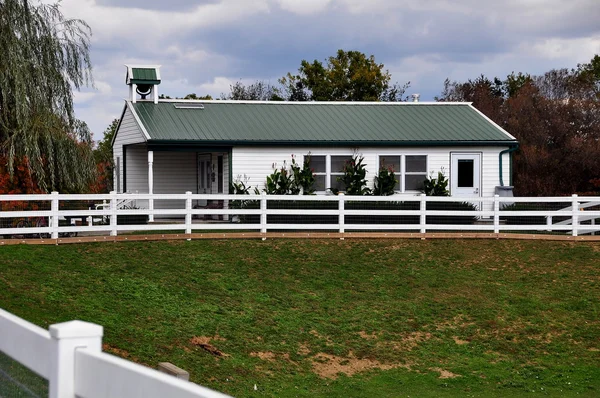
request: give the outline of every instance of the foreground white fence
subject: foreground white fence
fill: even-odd
[[[439,231],[449,232],[532,233],[572,235],[594,234],[600,230],[596,222],[600,217],[600,197],[479,197],[429,197],[424,195],[379,197],[373,196],[314,196],[238,195],[202,195],[189,193],[182,194],[132,194],[70,195],[54,193],[47,195],[0,195],[0,235],[6,238],[31,238],[58,239],[78,234],[114,236],[130,231],[174,231],[188,235],[201,232],[253,232],[264,234],[271,232],[329,232],[339,234],[363,232],[408,232],[420,234]],[[128,207],[120,208],[119,203],[129,203]],[[474,206],[465,206],[466,201]]]
[[[168,397],[195,398],[224,398],[228,396],[217,392],[111,355],[101,351],[103,328],[99,325],[78,321],[74,321],[53,325],[47,330],[41,328],[0,309],[0,351],[7,355],[47,380],[50,398],[115,398],[119,397],[160,398]]]

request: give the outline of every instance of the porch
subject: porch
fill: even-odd
[[[213,148],[192,145],[186,146],[150,146],[143,144],[135,144],[123,146],[123,159],[117,158],[115,174],[115,189],[118,193],[167,194],[173,192],[189,192],[206,195],[219,194],[228,194],[231,177],[231,147]],[[146,201],[138,200],[134,205],[124,206],[132,208],[162,209],[177,208],[184,206],[184,202],[180,200],[167,200],[155,201],[151,199]],[[214,207],[214,202],[204,199],[195,199],[191,206],[195,208]],[[150,221],[154,221],[154,215],[150,213]]]

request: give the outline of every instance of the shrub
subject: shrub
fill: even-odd
[[[343,183],[345,188],[345,193],[348,195],[367,195],[371,194],[371,190],[367,187],[366,172],[366,166],[363,162],[364,158],[362,155],[355,153],[351,160],[345,162],[343,170],[344,175],[336,178],[338,181]]]
[[[291,168],[293,177],[293,181],[296,187],[300,190],[302,194],[307,195],[313,194],[315,190],[314,188],[315,178],[313,170],[310,167],[310,153],[304,157],[303,167],[301,168],[296,162],[294,155],[292,155],[292,161]]]
[[[249,195],[251,187],[248,183],[249,177],[246,175],[242,176],[238,175],[234,181],[230,183],[229,193],[237,195]],[[241,200],[233,200],[229,202],[229,207],[233,209],[240,209],[244,208],[247,201]],[[255,189],[255,193],[258,193],[256,187]]]
[[[395,187],[398,181],[395,177],[393,167],[381,167],[377,176],[375,177],[373,194],[377,196],[389,196],[395,194]]]
[[[229,190],[230,194],[241,195],[248,195],[251,187],[248,183],[249,178],[245,173],[242,180],[242,175],[238,175],[235,180],[230,183]]]
[[[271,195],[275,195],[298,194],[300,189],[296,189],[293,183],[293,176],[288,169],[286,161],[284,161],[283,165],[279,170],[276,163],[273,164],[273,173],[266,178],[266,185],[265,192]]]
[[[425,179],[424,183],[423,192],[428,196],[449,196],[449,193],[447,189],[448,181],[442,168],[438,173],[437,178],[433,178],[433,173]]]
[[[310,168],[310,153],[305,159],[302,167],[299,166],[293,154],[290,168],[288,169],[286,160],[283,165],[279,170],[274,162],[273,166],[274,170],[272,174],[267,176],[265,192],[270,195],[287,195],[310,194],[314,193],[314,184],[315,180],[313,172]]]

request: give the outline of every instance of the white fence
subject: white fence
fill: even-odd
[[[53,325],[47,330],[41,328],[0,309],[0,351],[12,358],[48,381],[49,398],[109,398],[125,397],[154,398],[172,397],[191,398],[224,398],[228,396],[217,392],[111,355],[101,351],[103,328],[99,325],[78,321],[74,321]]]
[[[264,235],[269,232],[327,232],[346,235],[361,232],[408,232],[420,234],[431,232],[449,232],[530,233],[571,235],[594,234],[600,230],[595,220],[600,219],[600,197],[478,197],[429,197],[424,195],[408,196],[309,196],[194,194],[189,192],[184,194],[129,194],[71,195],[54,193],[47,195],[0,195],[0,235],[7,239],[41,238],[48,241],[76,235],[116,236],[125,232],[138,231],[176,232],[187,235],[214,232],[256,232]],[[119,203],[127,203],[131,206],[120,208]]]

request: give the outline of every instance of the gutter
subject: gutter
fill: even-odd
[[[211,147],[236,146],[306,146],[329,147],[349,146],[352,147],[365,147],[369,146],[376,147],[451,147],[462,146],[466,147],[479,146],[512,146],[519,145],[514,141],[452,141],[445,141],[441,140],[431,141],[370,141],[348,140],[330,141],[304,140],[273,140],[269,141],[263,140],[190,140],[165,139],[152,139],[147,142],[148,146],[161,147],[175,147],[180,146],[184,147],[201,146]]]
[[[510,173],[509,178],[509,184],[513,185],[512,184],[512,157],[510,154],[515,151],[519,149],[519,147],[518,142],[516,145],[508,149],[504,150],[499,153],[499,172],[500,186],[504,186],[503,177],[503,165],[502,160],[503,154],[504,154],[508,153],[510,161],[509,166],[510,167],[509,172]]]

